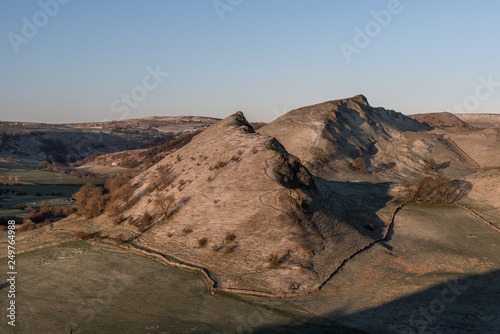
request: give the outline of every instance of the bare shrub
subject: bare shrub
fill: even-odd
[[[213,168],[217,170],[222,168],[226,166],[227,164],[227,162],[221,160],[217,162],[213,167]]]
[[[229,243],[234,241],[237,237],[234,233],[228,233],[230,232],[226,233],[224,240],[225,243]]]
[[[90,233],[82,231],[79,231],[75,233],[76,237],[81,240],[90,240],[94,238],[94,235]]]
[[[36,224],[42,222],[46,217],[46,215],[42,214],[42,212],[38,210],[34,209],[35,210],[31,210],[28,216],[29,219]]]
[[[373,223],[368,224],[363,226],[366,230],[370,231],[374,231],[375,229],[375,227]]]
[[[27,210],[28,208],[27,204],[23,203],[21,203],[13,207],[16,209],[21,210]]]
[[[189,227],[187,227],[183,229],[182,232],[184,234],[188,234],[193,232],[194,231],[193,228]]]
[[[275,268],[280,266],[282,262],[281,261],[280,255],[278,253],[275,253],[271,254],[269,259],[270,263],[270,267],[271,267]]]
[[[197,242],[198,246],[201,248],[206,246],[208,242],[209,239],[205,237],[204,238],[198,239]]]
[[[170,185],[173,181],[174,177],[172,173],[171,168],[169,165],[164,165],[160,166],[155,170],[153,180],[151,186],[152,190],[159,188],[163,189]]]
[[[142,233],[143,232],[147,229],[152,222],[152,217],[147,211],[141,218],[136,221],[136,225],[138,232]]]
[[[45,226],[52,224],[51,223],[50,219],[46,218],[45,220],[37,225],[37,228]]]
[[[48,167],[49,163],[46,161],[41,161],[38,166],[38,167],[46,169]]]
[[[123,234],[120,234],[114,238],[114,242],[118,245],[120,245],[124,244],[126,240]]]
[[[22,224],[17,226],[16,229],[19,232],[21,232],[33,230],[37,228],[37,226],[33,221],[29,219],[24,219],[26,220],[23,220]]]
[[[356,157],[358,158],[354,159],[350,166],[354,170],[359,171],[363,173],[368,173],[368,169],[365,160],[361,157]]]
[[[424,166],[424,171],[429,172],[437,171],[438,167],[436,161],[433,159],[431,159],[427,161]]]
[[[116,216],[120,214],[123,211],[119,204],[117,202],[113,201],[114,202],[109,203],[107,207],[107,211],[110,216]]]
[[[113,219],[112,223],[114,224],[112,225],[118,225],[122,223],[124,219],[125,218],[121,215]]]
[[[213,245],[212,248],[213,251],[216,252],[217,252],[223,248],[223,246],[219,245]]]
[[[52,206],[50,213],[53,217],[65,217],[69,216],[74,213],[75,209],[61,206]]]

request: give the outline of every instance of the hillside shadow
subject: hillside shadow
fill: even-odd
[[[362,117],[361,116],[358,110],[352,109],[345,105],[341,106],[337,115],[337,122],[329,121],[326,125],[327,133],[324,137],[330,141],[336,146],[340,148],[343,153],[353,159],[358,157],[360,157],[360,149],[363,155],[375,155],[378,151],[374,141],[367,138],[363,135],[365,131],[362,126],[364,123],[369,122],[370,126],[377,130],[378,130],[378,125]],[[338,123],[348,125],[348,128],[341,127],[339,128]],[[366,112],[366,108],[362,108]]]
[[[452,162],[448,161],[437,165],[436,170],[437,171],[448,168],[451,164],[451,163]]]
[[[373,308],[351,314],[344,314],[340,312],[329,313],[322,316],[300,324],[280,325],[261,328],[253,332],[261,334],[266,333],[500,333],[500,269],[485,274],[469,276],[458,280],[454,279],[427,289]]]
[[[384,222],[376,213],[385,207],[394,198],[388,194],[391,182],[380,183],[329,181],[322,179],[318,182],[322,191],[331,199],[339,203],[345,216],[337,218],[345,221],[354,227],[361,233],[375,239],[380,238],[383,234],[384,227],[390,222]]]

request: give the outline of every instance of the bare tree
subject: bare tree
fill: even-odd
[[[49,213],[50,211],[50,205],[48,201],[46,200],[45,200],[41,202],[41,206],[40,209],[41,213],[45,215]]]
[[[403,184],[403,191],[405,194],[406,200],[417,203],[440,204],[444,204],[451,203],[459,197],[458,185],[452,181],[441,177],[424,177],[423,179],[416,181]]]
[[[438,167],[437,168],[437,164],[435,160],[431,158],[431,159],[426,162],[424,166],[424,171],[428,172],[437,171]]]
[[[175,208],[175,197],[171,194],[167,196],[163,195],[161,195],[156,197],[155,202],[162,210],[162,211],[166,218],[168,218],[173,212]]]

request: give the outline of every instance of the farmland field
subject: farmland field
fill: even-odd
[[[86,183],[101,184],[106,181],[102,179],[90,178],[80,178],[76,176],[67,174],[50,172],[29,166],[25,165],[16,165],[0,164],[0,217],[16,216],[22,218],[27,218],[27,212],[20,210],[12,210],[12,207],[22,204],[32,207],[39,207],[42,201],[47,200],[50,205],[65,206],[71,206],[71,196],[78,191],[81,186]]]

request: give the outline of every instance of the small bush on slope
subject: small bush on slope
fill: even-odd
[[[459,195],[456,183],[448,179],[440,177],[424,177],[423,179],[403,184],[404,197],[407,201],[416,203],[437,204],[447,204],[451,203],[457,199]]]

